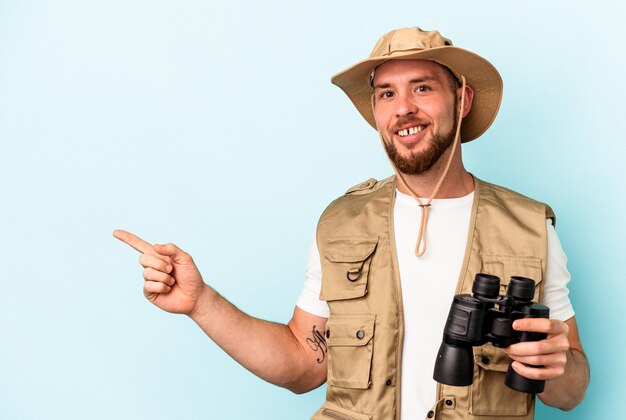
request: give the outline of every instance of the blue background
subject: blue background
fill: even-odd
[[[302,286],[304,265],[318,216],[328,202],[352,185],[370,177],[382,178],[392,173],[374,132],[358,115],[342,92],[328,82],[331,75],[367,56],[378,37],[392,28],[415,25],[440,31],[458,45],[485,56],[500,70],[506,86],[499,118],[482,138],[463,147],[467,166],[475,175],[550,203],[558,215],[557,227],[572,271],[571,295],[593,374],[586,400],[571,414],[540,406],[538,418],[612,418],[625,393],[623,248],[625,197],[623,159],[625,36],[622,1],[429,2],[319,1],[16,1],[0,0],[0,254],[2,269],[0,300],[0,419],[306,419],[323,402],[324,387],[300,397],[261,381],[233,362],[187,318],[161,312],[143,298],[141,271],[136,253],[111,237],[111,230],[124,227],[153,242],[175,242],[193,255],[207,282],[249,314],[286,323]]]

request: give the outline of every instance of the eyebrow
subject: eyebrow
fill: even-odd
[[[428,81],[436,81],[438,80],[434,77],[430,76],[425,76],[421,77],[415,78],[409,81],[410,84],[416,84]],[[385,89],[391,87],[391,83],[382,83],[380,84],[376,84],[372,87],[375,89]]]

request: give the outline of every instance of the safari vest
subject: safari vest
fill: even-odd
[[[395,176],[379,182],[372,179],[353,188],[329,205],[320,218],[317,233],[322,269],[321,299],[328,302],[330,313],[326,326],[328,353],[327,392],[326,401],[311,420],[388,420],[400,418],[400,397],[403,336],[403,306],[393,227],[393,210],[396,186]],[[475,274],[481,272],[500,276],[503,294],[512,275],[529,277],[537,282],[535,301],[540,299],[547,258],[547,239],[546,218],[555,218],[548,206],[506,189],[475,179],[475,193],[465,254],[455,293],[470,293]],[[504,385],[505,375],[510,359],[500,350],[488,344],[474,348],[475,363],[473,385],[466,387],[437,386],[437,402],[425,417],[446,420],[471,419],[479,420],[512,419],[532,419],[534,415],[534,399],[531,395],[514,391]]]

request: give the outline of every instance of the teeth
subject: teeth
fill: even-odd
[[[409,135],[415,134],[420,132],[421,130],[422,132],[423,126],[421,125],[416,127],[411,127],[407,129],[400,130],[398,131],[398,135],[402,137]]]

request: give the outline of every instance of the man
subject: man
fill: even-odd
[[[306,284],[289,324],[283,325],[256,319],[241,312],[204,283],[191,257],[174,245],[151,245],[128,232],[116,231],[113,235],[142,252],[145,296],[162,310],[189,315],[221,348],[257,376],[298,393],[313,389],[328,380],[327,400],[313,419],[392,419],[425,418],[460,419],[533,418],[534,397],[505,387],[503,373],[513,358],[513,369],[525,378],[546,380],[545,390],[538,396],[545,403],[568,411],[582,400],[588,381],[588,368],[567,294],[565,260],[552,225],[554,217],[549,207],[510,191],[475,179],[463,166],[460,144],[479,137],[495,118],[503,91],[499,73],[483,58],[454,46],[437,32],[408,28],[390,32],[380,39],[369,58],[336,75],[332,81],[344,90],[364,118],[377,130],[397,176],[379,182],[371,180],[353,188],[330,205],[319,220],[316,243],[312,247]],[[511,275],[530,277],[537,281],[536,297],[551,308],[552,319],[527,319],[515,321],[514,330],[547,333],[545,340],[515,344],[503,350],[487,345],[475,349],[474,383],[468,387],[439,386],[432,380],[432,370],[452,294],[470,291],[473,278],[479,271],[499,276],[506,286]]]

